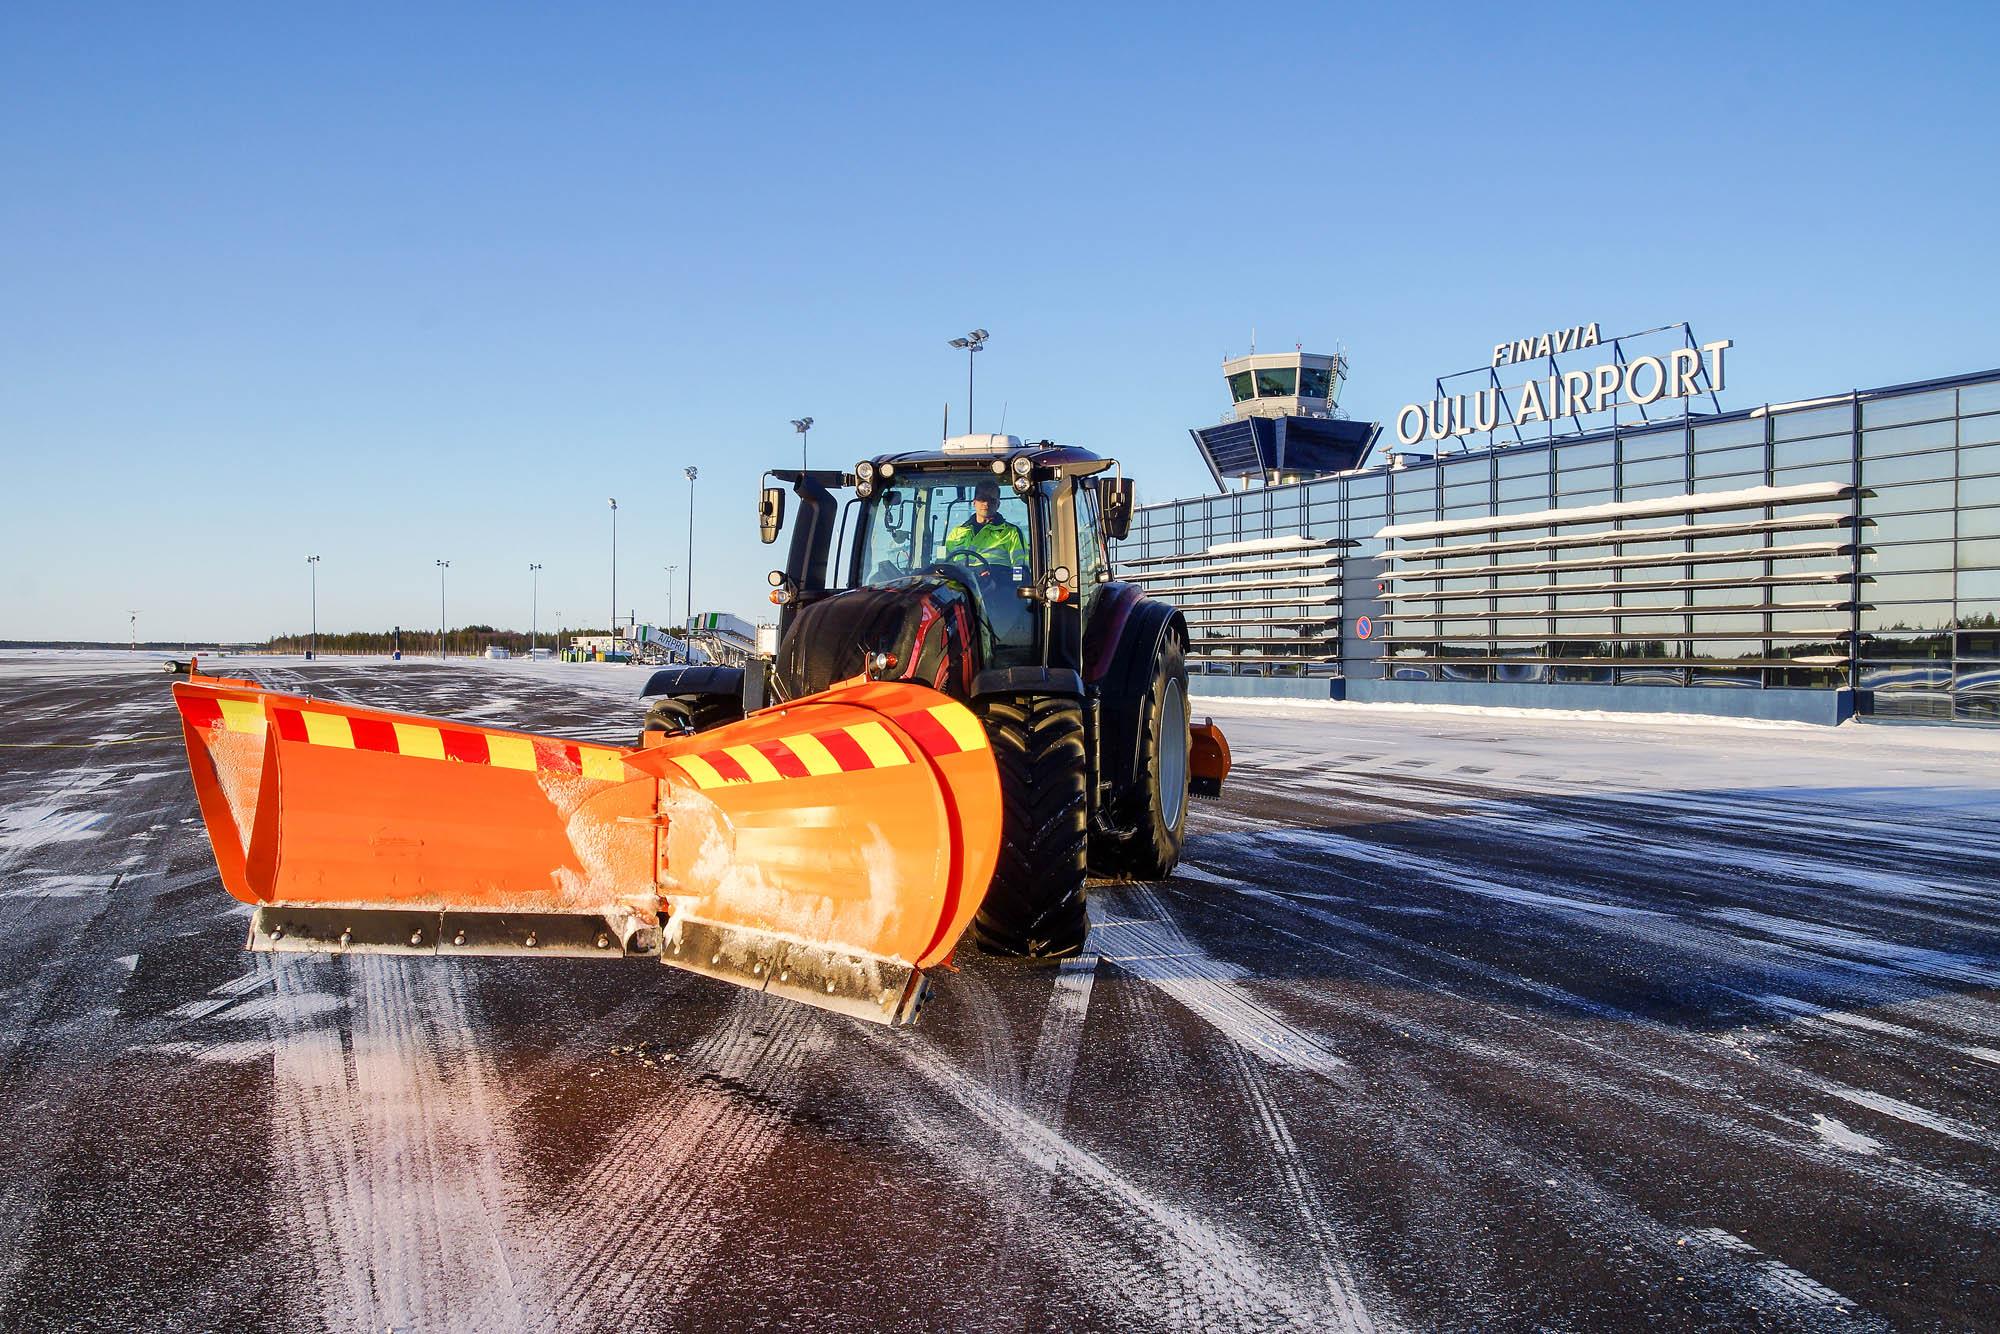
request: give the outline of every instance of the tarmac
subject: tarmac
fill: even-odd
[[[247,910],[220,889],[157,657],[7,654],[0,672],[0,1329],[405,1330],[812,1328],[1019,1330],[1807,1330],[2000,1328],[2000,737],[1932,728],[1747,726],[1215,703],[1239,766],[1220,800],[1196,802],[1183,867],[1164,883],[1094,886],[1089,953],[1054,967],[961,954],[915,1031],[888,1031],[647,963],[247,955]],[[610,668],[242,659],[226,669],[338,699],[605,741],[630,739],[638,675]]]

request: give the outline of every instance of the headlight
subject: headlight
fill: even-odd
[[[865,499],[872,495],[874,489],[871,482],[865,481],[858,481],[855,489],[857,497]]]
[[[786,581],[786,575],[784,571],[779,569],[773,569],[768,573],[767,582],[773,587],[782,586]]]
[[[883,479],[891,479],[895,474],[895,465],[890,462],[886,462],[880,466],[880,474]]]
[[[870,461],[863,460],[854,467],[854,474],[858,479],[865,482],[872,479],[875,473],[875,465]]]
[[[991,469],[995,474],[1004,476],[1007,471],[1007,461],[1003,458],[996,458],[991,461]]]
[[[1034,485],[1032,479],[1025,475],[1016,475],[1013,480],[1013,488],[1017,493],[1025,494],[1031,491]]]
[[[1014,457],[1012,461],[1012,469],[1016,476],[1026,476],[1032,471],[1033,462],[1030,456],[1023,454]]]

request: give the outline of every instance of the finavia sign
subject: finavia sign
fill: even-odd
[[[1563,369],[1558,358],[1603,344],[1597,322],[1493,344],[1491,365],[1441,378],[1436,399],[1405,405],[1396,417],[1397,439],[1406,446],[1598,413],[1621,407],[1644,407],[1664,399],[1683,399],[1724,389],[1726,351],[1734,344],[1728,339],[1696,344],[1685,325],[1666,326],[1682,333],[1686,345],[1655,354],[1627,357],[1620,338],[1611,340],[1612,359],[1587,368]],[[1487,388],[1461,393],[1445,393],[1445,381],[1482,373],[1488,378]],[[1524,367],[1539,362],[1544,373],[1510,386],[1502,384],[1501,367]]]

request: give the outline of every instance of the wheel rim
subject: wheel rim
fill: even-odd
[[[1184,689],[1180,680],[1169,680],[1161,711],[1159,745],[1160,808],[1163,822],[1169,830],[1178,829],[1185,800],[1190,740]]]

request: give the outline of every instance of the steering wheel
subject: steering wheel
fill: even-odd
[[[934,561],[926,567],[926,573],[941,576],[962,584],[982,600],[995,596],[1003,583],[1011,582],[1012,566],[998,564],[979,551],[970,548],[946,553],[950,559]]]
[[[948,567],[961,561],[968,560],[976,562],[981,572],[991,571],[997,572],[999,567],[978,549],[966,548],[956,552],[946,552],[950,560],[936,564]]]

